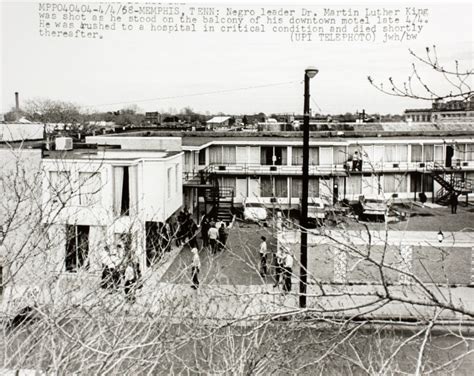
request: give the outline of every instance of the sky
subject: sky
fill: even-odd
[[[247,33],[233,34],[223,33],[163,34],[151,32],[108,33],[103,39],[57,39],[41,37],[38,32],[38,2],[1,0],[1,87],[0,112],[7,112],[14,104],[14,91],[20,92],[20,102],[34,98],[43,98],[70,101],[91,110],[106,111],[119,109],[134,104],[144,111],[164,111],[189,107],[198,112],[235,114],[268,113],[303,113],[303,77],[306,66],[316,66],[320,72],[311,82],[312,111],[328,114],[355,112],[364,109],[368,113],[402,113],[405,108],[429,107],[431,103],[384,95],[369,85],[367,76],[372,76],[378,82],[393,78],[402,83],[410,73],[413,59],[408,52],[409,48],[423,55],[426,46],[436,45],[440,61],[451,68],[456,58],[464,69],[472,69],[473,51],[472,4],[465,2],[418,2],[417,7],[429,9],[429,21],[414,42],[322,42],[315,39],[311,42],[292,42],[288,35],[275,33]],[[368,7],[376,8],[381,2],[318,2],[316,6],[297,2],[287,3],[258,0],[252,3],[255,7],[299,9],[303,7],[319,10],[325,6],[345,8]],[[432,71],[421,71],[428,82],[442,91],[450,90]],[[245,7],[242,2],[220,2],[220,6]],[[391,7],[405,7],[408,3],[390,2]]]

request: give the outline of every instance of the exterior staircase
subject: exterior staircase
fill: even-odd
[[[456,177],[451,169],[447,169],[441,166],[436,165],[431,172],[434,181],[436,181],[441,187],[436,193],[435,198],[435,202],[442,205],[446,205],[449,204],[450,199],[453,194],[458,195],[466,195],[472,192],[472,181],[464,179],[460,177]]]

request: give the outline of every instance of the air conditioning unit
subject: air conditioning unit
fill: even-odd
[[[278,202],[277,199],[278,198],[272,197],[270,199],[271,204],[272,203],[277,203]]]
[[[399,168],[399,164],[398,163],[394,163],[393,166],[393,168]]]
[[[462,166],[465,167],[469,166],[469,162],[464,162],[463,161]]]
[[[425,168],[425,163],[419,163],[419,167],[423,168],[424,166]]]
[[[275,166],[270,166],[270,171],[277,171],[277,167]]]
[[[73,142],[72,138],[68,137],[59,137],[55,139],[55,142],[56,150],[72,150],[73,148]]]
[[[219,166],[218,165],[218,170],[224,171],[225,169],[226,171],[226,166],[221,166],[223,165]]]

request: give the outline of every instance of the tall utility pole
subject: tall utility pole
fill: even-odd
[[[301,238],[300,267],[299,302],[300,308],[306,308],[307,278],[307,249],[308,197],[309,167],[309,138],[310,102],[310,79],[314,77],[318,72],[317,68],[310,67],[305,70],[304,81],[304,110],[303,133],[303,155],[302,178],[301,218],[300,220]]]

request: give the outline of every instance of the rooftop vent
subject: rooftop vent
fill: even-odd
[[[68,137],[59,137],[55,139],[55,142],[56,150],[72,150],[73,148],[73,142],[72,138]]]

